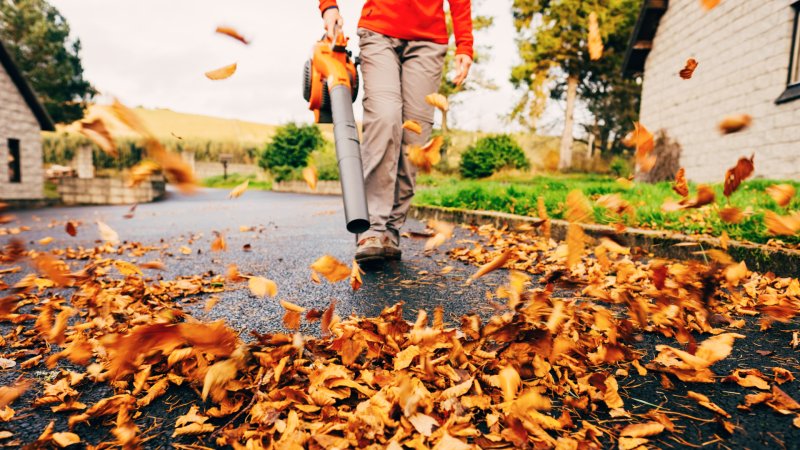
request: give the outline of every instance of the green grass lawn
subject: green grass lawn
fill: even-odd
[[[718,236],[724,231],[733,239],[764,243],[776,237],[769,235],[763,222],[764,210],[772,210],[784,216],[789,211],[800,211],[800,195],[795,196],[788,208],[780,208],[764,190],[769,186],[780,182],[771,180],[754,180],[745,182],[730,198],[730,204],[744,211],[749,207],[753,213],[739,224],[728,224],[720,220],[717,211],[729,203],[722,193],[722,184],[711,185],[716,192],[716,203],[699,209],[692,209],[669,213],[662,211],[661,206],[667,199],[680,199],[667,182],[655,184],[637,183],[631,188],[627,189],[610,177],[591,175],[564,175],[560,176],[539,176],[487,181],[471,181],[439,177],[421,176],[419,180],[420,188],[415,198],[415,204],[482,210],[500,211],[533,216],[537,216],[537,198],[542,195],[550,218],[563,218],[566,195],[574,189],[582,191],[590,200],[596,200],[600,195],[618,193],[635,209],[635,217],[623,219],[627,225],[643,228],[679,231],[685,233]],[[606,225],[618,221],[618,217],[601,206],[594,205],[595,221]],[[800,244],[800,235],[777,237],[783,242],[794,246]],[[690,184],[691,196],[696,194],[696,184]],[[800,192],[800,183],[779,181],[791,184]]]
[[[201,181],[201,184],[206,187],[227,189],[231,189],[249,180],[248,189],[267,190],[272,190],[272,181],[258,181],[256,175],[252,175],[244,176],[238,173],[228,174],[227,180],[222,177],[224,176],[217,176],[205,178]]]

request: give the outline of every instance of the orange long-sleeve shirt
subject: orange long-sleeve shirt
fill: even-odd
[[[358,26],[392,37],[408,40],[425,40],[443,44],[447,44],[449,38],[446,25],[444,9],[444,0],[366,0]],[[473,28],[471,12],[471,0],[448,0],[450,7],[456,44],[456,53],[473,56]],[[322,12],[333,7],[338,7],[336,0],[320,0],[319,5]]]

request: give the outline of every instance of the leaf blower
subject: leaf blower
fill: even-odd
[[[304,98],[309,104],[309,109],[314,111],[316,123],[332,123],[342,191],[347,230],[353,233],[362,233],[368,230],[370,225],[364,183],[359,137],[352,106],[358,95],[359,79],[356,67],[357,61],[351,60],[351,53],[346,50],[348,39],[339,31],[332,40],[326,36],[314,45],[311,59],[306,62],[304,68],[303,91]]]

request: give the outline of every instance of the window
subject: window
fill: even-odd
[[[10,183],[21,183],[21,171],[20,148],[20,141],[17,139],[8,139],[8,179]]]
[[[800,7],[800,0],[792,5],[794,17],[792,36],[792,42],[790,58],[789,71],[786,90],[783,93],[776,101],[776,103],[781,103],[800,98]]]

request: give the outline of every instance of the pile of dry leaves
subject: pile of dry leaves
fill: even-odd
[[[135,265],[125,259],[145,256],[152,248],[136,243],[118,244],[119,237],[105,226],[106,243],[94,248],[69,248],[48,253],[26,249],[19,241],[11,240],[0,252],[0,275],[31,270],[12,286],[0,281],[0,320],[10,326],[2,337],[3,366],[28,370],[44,366],[54,369],[63,358],[85,370],[62,370],[56,378],[43,383],[26,376],[0,390],[0,421],[11,431],[18,419],[15,400],[28,390],[37,393],[32,406],[69,416],[69,429],[57,430],[51,422],[35,443],[18,441],[12,431],[0,432],[0,443],[40,447],[85,442],[74,430],[79,423],[112,424],[113,441],[97,443],[91,448],[147,446],[148,432],[136,424],[142,408],[163,397],[175,386],[193,386],[199,397],[189,411],[174,422],[173,436],[195,436],[199,446],[242,448],[387,448],[446,449],[534,447],[568,449],[617,447],[623,449],[637,448],[662,434],[682,443],[669,409],[655,407],[646,414],[631,414],[620,381],[658,371],[665,385],[673,379],[697,383],[733,382],[755,389],[740,408],[771,408],[800,424],[800,405],[779,386],[794,379],[788,368],[774,367],[767,373],[752,369],[717,375],[712,366],[730,354],[746,316],[759,316],[764,330],[774,321],[791,321],[800,310],[800,281],[753,273],[721,252],[710,251],[711,265],[660,261],[641,262],[609,237],[594,243],[578,231],[563,244],[549,239],[546,219],[537,228],[514,233],[489,227],[475,228],[483,243],[450,251],[450,257],[481,266],[470,281],[501,267],[511,269],[508,282],[492,295],[497,313],[485,322],[475,314],[464,316],[456,327],[445,323],[443,309],[420,313],[413,324],[403,319],[401,304],[388,308],[378,317],[341,319],[332,303],[326,311],[308,310],[284,301],[286,328],[296,330],[301,320],[321,322],[322,339],[294,332],[257,335],[254,343],[244,343],[236,332],[222,322],[203,323],[182,312],[176,299],[247,287],[260,296],[275,296],[278,288],[271,281],[243,275],[231,267],[226,276],[199,276],[156,282],[144,273],[164,266],[158,261]],[[325,256],[311,266],[311,279],[347,280],[358,289],[361,271]],[[676,340],[675,346],[658,345],[656,357],[646,361],[633,345],[641,333],[657,333]],[[92,404],[81,402],[81,391],[94,382],[113,387],[114,395]],[[733,431],[728,412],[700,393],[690,392],[689,397],[717,414],[721,424]],[[453,226],[433,224],[435,231],[430,250],[453,235]],[[560,282],[581,286],[581,295],[561,298],[553,293]],[[570,216],[577,220],[585,213],[580,193],[572,194]],[[224,240],[218,235],[214,247],[224,251]],[[530,274],[543,274],[541,283],[533,283]],[[800,345],[796,331],[787,345]],[[600,414],[617,420],[601,421]]]

